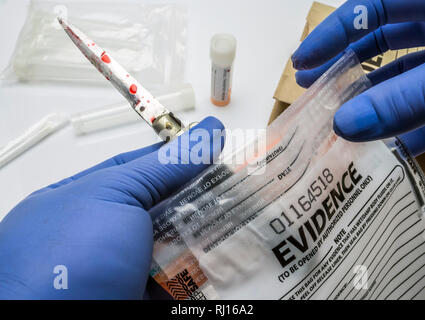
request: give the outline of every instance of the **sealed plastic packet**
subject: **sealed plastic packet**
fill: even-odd
[[[174,195],[152,209],[155,240],[151,276],[176,299],[412,299],[425,297],[425,247],[423,215],[424,180],[419,168],[398,139],[365,143],[350,143],[336,136],[332,129],[332,120],[336,109],[349,99],[368,88],[369,84],[354,53],[348,52],[287,110],[267,128],[266,141],[267,147],[264,152],[248,154],[250,148],[246,147],[248,161],[244,165],[228,163],[214,164]]]
[[[24,26],[21,31],[7,69],[0,76],[4,80],[49,81],[104,82],[103,77],[93,71],[91,66],[64,33],[57,20],[58,15],[69,18],[83,30],[87,30],[88,36],[98,41],[127,70],[139,79],[150,89],[169,91],[169,88],[182,83],[184,79],[186,28],[186,11],[184,7],[176,4],[143,4],[132,1],[59,1],[31,0]]]

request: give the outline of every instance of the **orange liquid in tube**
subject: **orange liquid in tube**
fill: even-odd
[[[236,39],[230,34],[221,33],[215,35],[211,38],[210,49],[210,57],[212,62],[211,77],[211,96],[210,98],[212,103],[217,106],[225,106],[229,104],[231,97],[233,66],[236,50]]]

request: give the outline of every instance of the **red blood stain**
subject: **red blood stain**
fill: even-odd
[[[135,94],[137,91],[137,86],[134,84],[132,84],[129,89],[129,90],[131,94]]]
[[[126,77],[129,77],[129,74],[127,74]]]
[[[101,57],[102,61],[106,63],[110,63],[111,61],[108,55],[105,54],[105,50],[101,55]]]
[[[154,117],[153,116],[150,120],[152,124],[154,122],[156,118]]]
[[[105,55],[103,56],[102,57],[102,61],[104,61],[106,63],[110,63],[111,61],[109,57],[110,56]]]
[[[150,100],[147,100],[147,103],[150,103]]]

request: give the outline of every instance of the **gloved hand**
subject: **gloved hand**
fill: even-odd
[[[160,150],[162,143],[114,157],[90,169],[33,193],[15,207],[0,223],[0,299],[139,299],[143,296],[150,267],[153,242],[152,225],[148,210],[206,168],[208,164],[195,164],[194,155],[200,160],[199,152],[208,150],[209,154],[204,156],[211,161],[220,153],[225,139],[219,135],[224,126],[217,119],[209,117],[180,137],[173,140]],[[54,273],[55,266],[65,265],[68,273],[68,289],[55,289],[54,280],[59,274]],[[180,161],[181,157],[186,160],[190,149],[190,162]],[[206,140],[206,131],[211,139]]]
[[[323,21],[303,42],[292,57],[294,67],[299,70],[296,75],[297,82],[304,87],[308,87],[341,56],[346,48],[353,49],[362,62],[386,51],[425,45],[425,12],[425,0],[349,0]],[[409,54],[369,74],[373,87],[344,104],[337,112],[334,119],[334,129],[337,134],[351,141],[367,141],[399,135],[414,155],[425,152],[425,80],[425,52],[421,52]],[[355,19],[365,12],[363,8],[367,8],[367,29],[358,28],[360,23],[365,27],[365,19],[355,26]]]

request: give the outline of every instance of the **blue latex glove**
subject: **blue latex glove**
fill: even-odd
[[[299,70],[296,75],[297,81],[302,87],[308,87],[341,56],[346,48],[353,49],[362,62],[388,50],[424,46],[425,41],[425,14],[425,0],[349,0],[323,21],[304,41],[292,56],[294,67]],[[334,129],[337,134],[351,141],[367,141],[399,135],[415,156],[425,151],[425,80],[425,51],[407,55],[369,74],[373,87],[344,104],[337,112],[334,119]],[[361,4],[367,8],[368,29],[355,29],[354,21],[360,12],[353,9]]]
[[[153,242],[152,225],[148,210],[206,168],[208,164],[171,164],[163,164],[158,160],[160,143],[146,148],[119,155],[81,173],[33,193],[15,207],[0,223],[0,298],[21,299],[138,299],[143,296],[150,267]],[[200,129],[207,130],[212,138],[213,133],[217,136],[223,128],[221,122],[210,116],[184,135],[191,134],[190,144],[183,148],[187,150],[197,145],[191,152],[199,154]],[[54,288],[54,280],[58,275],[53,272],[56,265],[65,265],[68,271],[68,290],[58,290]],[[224,141],[223,137],[204,142],[215,152],[209,155],[211,161],[221,150]],[[179,147],[182,137],[178,137],[163,147],[181,151]],[[181,153],[170,152],[174,157],[180,158]]]

